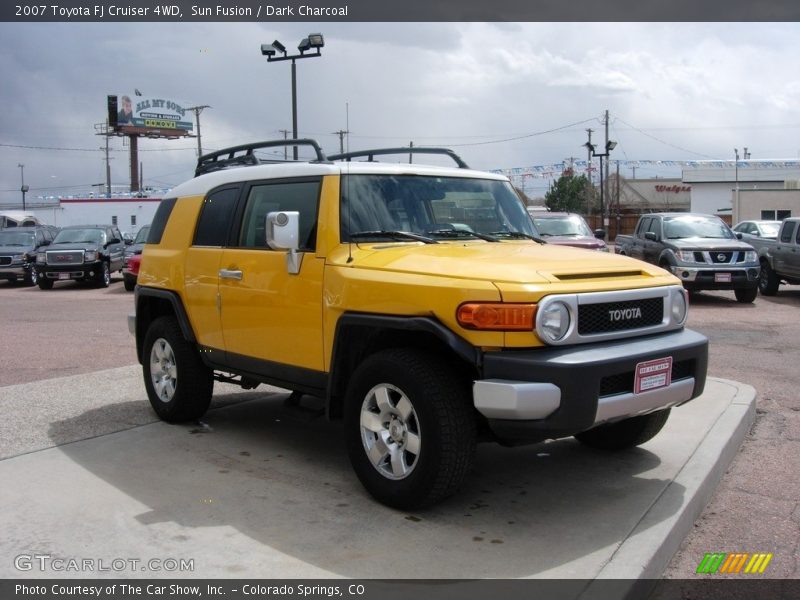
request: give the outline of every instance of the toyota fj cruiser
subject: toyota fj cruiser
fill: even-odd
[[[324,399],[328,418],[344,418],[346,443],[353,468],[366,489],[381,502],[404,509],[431,504],[454,492],[471,469],[476,442],[491,440],[510,445],[571,436],[590,446],[614,450],[645,443],[663,427],[671,408],[695,398],[704,390],[707,364],[707,338],[684,327],[689,306],[679,279],[663,270],[629,258],[542,243],[507,177],[468,169],[459,157],[446,149],[412,148],[415,153],[446,153],[456,161],[457,168],[376,162],[377,155],[412,151],[408,148],[377,150],[326,157],[314,140],[280,140],[231,148],[200,157],[195,178],[175,188],[159,205],[143,255],[130,324],[150,401],[159,417],[172,423],[200,418],[209,407],[214,380],[235,381],[247,389],[263,382]],[[312,148],[315,160],[266,164],[258,154],[286,144]]]

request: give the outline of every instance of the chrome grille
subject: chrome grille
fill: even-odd
[[[56,266],[63,265],[82,265],[84,261],[84,250],[71,250],[69,251],[50,251],[46,252],[46,260],[47,264]]]
[[[0,256],[0,266],[7,266],[12,264],[12,257],[10,256]]]

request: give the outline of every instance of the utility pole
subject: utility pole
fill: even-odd
[[[410,149],[409,156],[409,163],[410,165],[413,161],[413,148],[414,146],[413,141],[410,141],[409,144],[409,151]]]
[[[605,130],[605,146],[606,150],[605,173],[605,180],[606,192],[608,188],[609,172],[609,164],[610,160],[608,156],[609,140],[609,111],[605,110],[604,118]],[[603,228],[607,226],[604,208],[601,215],[602,223]],[[605,197],[610,198],[610,194],[605,193]]]
[[[98,123],[94,125],[97,135],[103,135],[105,138],[105,143],[104,147],[100,147],[100,150],[104,150],[105,154],[106,188],[106,198],[111,198],[111,187],[110,154],[109,139],[110,137],[108,119],[103,123]]]
[[[738,148],[734,148],[735,156],[735,205],[736,203],[735,209],[738,215],[739,207],[739,188],[738,171],[739,153]]]
[[[345,135],[350,133],[349,131],[340,129],[340,130],[333,132],[334,134],[339,136],[340,144],[340,153],[344,154],[344,137]]]
[[[194,112],[196,120],[197,128],[198,159],[202,154],[201,133],[200,120],[200,115],[204,108],[212,108],[208,105],[199,105],[197,106],[188,107],[186,110],[190,110]]]
[[[25,185],[24,178],[24,164],[19,163],[18,166],[21,170],[21,188],[20,188],[22,196],[22,210],[25,211],[26,209],[26,201],[25,199],[26,193],[29,189],[29,186]]]
[[[282,129],[277,131],[284,134],[284,140],[288,139],[289,130],[285,129]],[[287,146],[284,146],[284,160],[288,162],[288,155]]]
[[[587,216],[590,214],[590,203],[593,189],[592,182],[592,152],[591,137],[593,130],[590,127],[586,130],[588,134],[587,151],[587,175],[589,184],[586,188]]]

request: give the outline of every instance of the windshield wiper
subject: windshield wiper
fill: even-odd
[[[440,243],[433,239],[422,235],[409,232],[388,230],[375,230],[373,231],[362,231],[351,233],[349,238],[388,237],[397,240],[403,240],[404,239],[418,241],[428,244]]]
[[[490,242],[500,242],[496,237],[478,232],[459,229],[438,229],[436,230],[426,231],[427,234],[432,235],[437,235],[447,237],[462,237],[466,236],[475,237]]]
[[[505,236],[516,239],[529,239],[537,242],[543,244],[548,243],[542,239],[523,232],[517,231],[497,231],[495,232],[491,232],[491,235],[499,237]]]

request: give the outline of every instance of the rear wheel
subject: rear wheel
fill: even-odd
[[[124,283],[124,287],[126,291],[134,291],[136,284],[136,279],[130,276],[124,275],[123,277]]]
[[[143,372],[147,394],[153,408],[160,418],[168,422],[180,422],[198,419],[207,411],[213,392],[213,375],[211,370],[203,364],[195,347],[185,339],[176,320],[171,317],[160,317],[151,324],[146,333],[143,348]]]
[[[670,414],[670,408],[652,413],[629,418],[612,423],[601,425],[589,430],[575,435],[576,440],[590,447],[607,450],[621,450],[640,445],[648,441],[658,434],[665,424]]]
[[[384,504],[401,509],[412,509],[432,504],[454,493],[472,468],[476,441],[475,420],[469,398],[468,380],[458,374],[451,364],[432,353],[411,349],[389,349],[370,356],[356,369],[347,392],[345,411],[345,432],[348,451],[352,465],[359,479],[370,494]]]

